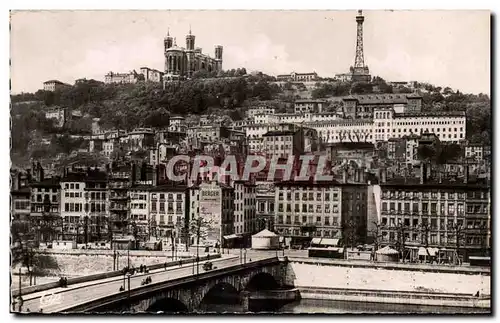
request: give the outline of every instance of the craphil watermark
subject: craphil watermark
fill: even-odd
[[[62,304],[62,297],[61,293],[53,293],[49,294],[46,294],[40,297],[40,307],[44,307],[54,305]]]
[[[279,170],[281,179],[285,181],[306,181],[313,177],[315,181],[331,181],[334,176],[325,174],[328,173],[328,157],[325,155],[316,156],[312,155],[301,155],[299,156],[291,155],[286,159],[286,163],[275,154],[270,160],[260,155],[248,155],[245,160],[237,161],[236,155],[227,155],[216,167],[214,157],[206,155],[199,155],[192,157],[185,155],[177,155],[168,161],[166,168],[166,175],[168,180],[180,182],[186,181],[187,177],[194,181],[201,177],[208,177],[212,179],[218,178],[220,180],[224,177],[228,178],[232,181],[248,181],[252,174],[267,172],[267,180],[270,181],[274,180]]]

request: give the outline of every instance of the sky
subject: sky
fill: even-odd
[[[145,66],[163,71],[164,65],[163,41],[168,29],[179,46],[185,47],[185,39],[190,27],[196,38],[195,46],[214,57],[214,45],[223,45],[223,69],[244,67],[249,71],[260,71],[272,75],[316,71],[321,77],[332,77],[336,74],[348,72],[350,66],[354,64],[356,41],[356,10],[324,11],[121,11],[11,11],[11,89],[13,93],[34,92],[43,87],[43,81],[54,79],[73,84],[76,79],[82,78],[102,80],[107,72],[127,72]],[[377,75],[389,81],[412,81],[427,82],[467,93],[490,93],[490,11],[436,11],[398,11],[364,10],[364,57],[372,75]]]

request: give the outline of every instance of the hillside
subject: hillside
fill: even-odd
[[[193,115],[216,112],[228,114],[233,120],[243,119],[245,107],[259,102],[274,105],[280,113],[289,110],[293,105],[294,100],[306,97],[318,98],[339,97],[351,94],[384,93],[409,93],[414,91],[403,86],[393,87],[377,76],[369,83],[352,83],[329,80],[306,85],[298,83],[278,82],[266,75],[239,75],[235,74],[215,79],[209,75],[187,81],[168,84],[164,90],[160,84],[153,83],[123,84],[106,84],[93,80],[86,80],[60,92],[48,92],[40,90],[35,93],[25,93],[11,96],[11,114],[12,120],[11,139],[11,156],[36,157],[51,157],[61,154],[67,154],[78,147],[84,148],[82,140],[71,136],[90,134],[92,118],[99,118],[101,127],[131,130],[137,127],[162,127],[168,124],[170,115]],[[467,138],[475,143],[491,144],[491,111],[490,98],[483,94],[475,95],[462,93],[424,83],[417,83],[414,89],[423,95],[423,111],[453,111],[462,110],[467,112]],[[80,112],[84,116],[76,121],[66,123],[62,128],[56,128],[52,120],[45,119],[45,112],[56,105]],[[51,145],[42,144],[49,140]]]

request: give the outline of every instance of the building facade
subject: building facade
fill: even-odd
[[[105,83],[107,84],[111,84],[115,83],[120,84],[133,84],[138,82],[138,74],[134,71],[127,73],[117,73],[110,71],[109,73],[105,75]]]
[[[490,192],[486,185],[475,182],[468,182],[466,174],[461,181],[451,181],[446,179],[427,181],[426,174],[422,173],[420,182],[389,180],[381,183],[381,216],[380,220],[381,244],[390,245],[400,248],[403,246],[412,248],[425,247],[434,247],[446,249],[450,252],[456,252],[466,262],[468,255],[477,255],[488,248],[489,208],[488,200]]]
[[[72,86],[70,85],[57,80],[50,80],[43,83],[43,90],[45,91],[49,91],[53,92],[61,90]]]
[[[202,49],[195,47],[195,36],[189,30],[189,34],[186,37],[186,48],[178,47],[174,38],[172,38],[168,32],[164,40],[165,69],[164,74],[164,82],[179,80],[185,78],[190,78],[195,72],[203,70],[208,72],[217,71],[222,71],[222,65],[223,47],[219,45],[215,45],[214,58],[202,53]]]
[[[316,72],[303,73],[299,73],[293,72],[289,74],[279,75],[277,75],[277,81],[290,82],[310,82],[314,81],[318,79],[318,76]]]
[[[335,237],[339,235],[341,231],[342,205],[343,196],[342,189],[339,185],[334,182],[323,183],[305,182],[281,182],[275,184],[275,205],[277,206],[275,214],[275,230],[281,235],[285,237],[285,244],[299,245],[309,243],[312,237]]]
[[[162,81],[163,76],[163,72],[153,69],[146,67],[141,67],[140,69],[140,73],[143,75],[144,81],[149,82],[161,83]]]

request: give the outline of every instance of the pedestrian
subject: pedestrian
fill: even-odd
[[[165,272],[167,268],[167,264],[165,261],[164,266],[164,267]]]
[[[182,260],[183,259],[179,260],[179,267],[183,266],[182,265]]]

